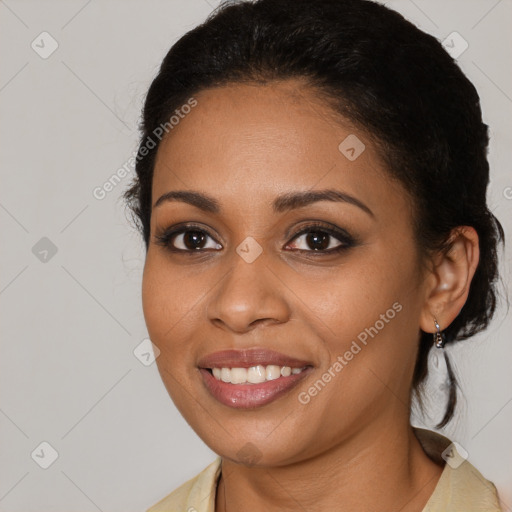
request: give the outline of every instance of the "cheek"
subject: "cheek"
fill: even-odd
[[[403,302],[409,295],[409,284],[413,273],[404,264],[399,272],[395,270],[377,255],[372,255],[369,250],[366,256],[360,253],[353,260],[344,265],[339,266],[336,270],[323,276],[322,280],[308,279],[297,283],[298,295],[303,298],[309,309],[315,313],[329,329],[331,334],[342,339],[355,336],[365,328],[372,325],[397,301]]]
[[[197,324],[197,318],[193,318],[200,306],[197,303],[202,293],[192,292],[191,278],[180,277],[180,273],[173,271],[163,258],[156,254],[151,254],[151,248],[147,256],[143,274],[142,289],[142,301],[145,320],[150,339],[159,349],[160,353],[156,360],[158,370],[169,395],[184,417],[190,420],[190,415],[199,414],[195,409],[195,400],[190,401],[191,376],[190,369],[194,362],[193,346],[189,342],[189,330],[191,325]]]
[[[169,305],[166,295],[166,288],[165,283],[162,283],[161,274],[157,269],[153,258],[148,254],[144,268],[142,283],[142,303],[144,316],[148,330],[153,343],[157,343],[157,339],[161,338],[165,324],[165,311]]]
[[[358,253],[357,261],[338,268],[315,292],[308,295],[307,306],[315,313],[311,317],[325,342],[329,360],[323,363],[330,365],[340,356],[348,362],[342,373],[351,375],[352,385],[368,376],[362,374],[372,369],[386,381],[401,380],[409,373],[414,361],[418,329],[417,320],[420,309],[421,296],[418,280],[418,270],[413,257],[404,257],[399,261],[384,254],[397,256],[395,252],[374,247],[364,253]],[[406,368],[405,373],[401,375],[400,368]],[[365,372],[360,371],[364,366]]]
[[[202,295],[190,285],[190,278],[180,277],[180,272],[171,272],[170,265],[157,256],[151,253],[151,248],[147,256],[143,274],[142,287],[142,301],[143,311],[149,335],[153,343],[161,350],[161,359],[177,362],[186,358],[187,354],[180,343],[183,331],[193,318],[198,299]]]

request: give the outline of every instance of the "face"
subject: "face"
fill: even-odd
[[[419,333],[419,319],[425,296],[419,256],[413,237],[411,200],[400,184],[390,179],[369,137],[332,114],[319,98],[293,80],[269,85],[232,85],[203,91],[194,96],[198,104],[165,137],[158,151],[152,190],[151,237],[143,275],[143,308],[150,338],[161,352],[156,362],[167,390],[187,422],[215,452],[227,458],[265,465],[283,465],[313,457],[330,449],[367,427],[383,425],[394,415],[409,415],[407,407]],[[193,194],[168,195],[179,191]]]

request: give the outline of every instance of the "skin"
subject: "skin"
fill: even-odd
[[[215,501],[217,512],[243,510],[248,502],[253,510],[302,510],[421,511],[434,489],[443,469],[425,455],[409,423],[411,383],[420,331],[434,332],[434,315],[444,329],[463,307],[478,260],[478,238],[473,228],[463,227],[454,233],[452,248],[447,254],[432,254],[425,263],[414,240],[412,222],[414,203],[402,186],[390,178],[369,136],[333,114],[315,93],[293,80],[263,85],[236,84],[197,93],[197,105],[162,141],[156,160],[152,192],[153,202],[168,191],[195,190],[216,198],[221,207],[220,214],[209,213],[180,201],[165,202],[152,209],[150,241],[143,276],[143,309],[150,337],[162,352],[156,361],[167,391],[186,420],[211,449],[222,456],[222,472]],[[205,387],[197,366],[199,358],[221,349],[265,347],[311,362],[315,369],[295,389],[267,405],[247,410],[234,409],[218,403]],[[362,331],[371,326],[397,302],[403,307],[306,406],[297,398],[325,373]],[[270,206],[275,197],[289,191],[336,189],[359,199],[373,214],[347,202],[320,201],[296,210],[275,213]],[[295,237],[311,221],[320,221],[343,229],[356,239],[355,245],[337,254],[321,255],[303,236]],[[173,253],[154,239],[168,227],[192,221],[208,233],[201,252]],[[348,160],[337,147],[349,134],[355,134],[367,147],[355,161]],[[250,264],[234,250],[249,236],[256,240],[264,252]],[[250,441],[256,463],[244,464],[239,453]],[[183,236],[177,235],[173,245],[183,249]],[[334,237],[328,237],[329,249],[341,243]]]

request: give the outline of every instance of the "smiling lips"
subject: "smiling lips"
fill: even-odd
[[[312,370],[312,366],[309,362],[292,358],[280,353],[263,349],[251,349],[249,350],[228,350],[212,354],[201,359],[198,364],[204,383],[211,394],[221,403],[233,408],[252,408],[264,405],[273,401],[290,390]]]

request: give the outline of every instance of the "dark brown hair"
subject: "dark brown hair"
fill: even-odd
[[[497,244],[505,239],[502,226],[486,206],[486,192],[489,181],[488,146],[488,126],[483,122],[478,92],[436,38],[423,32],[396,12],[380,4],[367,0],[261,0],[224,3],[203,23],[183,36],[170,49],[149,89],[144,106],[135,182],[124,195],[148,248],[150,238],[151,192],[154,163],[159,144],[147,151],[147,141],[170,116],[194,94],[205,89],[230,83],[259,82],[297,78],[305,79],[333,109],[365,130],[379,144],[391,176],[403,184],[414,199],[416,237],[423,254],[449,248],[448,238],[452,229],[465,225],[474,227],[479,237],[480,260],[470,288],[468,299],[457,318],[443,330],[448,345],[472,336],[487,326],[496,308]],[[420,390],[427,374],[428,353],[432,346],[432,335],[422,331],[412,387],[421,401]],[[439,427],[443,426],[452,418],[456,401],[456,381],[447,357],[450,383],[448,405]]]

